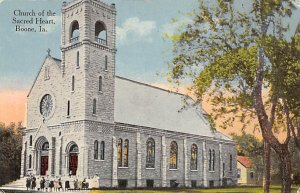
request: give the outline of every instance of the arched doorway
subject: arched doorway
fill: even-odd
[[[34,160],[33,158],[35,165],[34,163],[34,167],[36,166],[36,168],[34,168],[36,170],[36,174],[43,175],[47,175],[47,172],[49,168],[49,144],[48,140],[44,137],[42,136],[37,139],[35,146],[35,154],[36,158]]]
[[[76,144],[72,144],[70,147],[69,152],[69,174],[71,175],[75,175],[77,174],[78,164],[78,152],[79,154],[78,146]]]
[[[50,143],[46,142],[42,145],[41,153],[40,170],[40,175],[46,175],[48,170],[48,163],[49,157],[48,153],[49,149],[49,144]]]

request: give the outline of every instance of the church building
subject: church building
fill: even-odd
[[[98,0],[74,0],[62,4],[61,59],[56,59],[49,54],[44,60],[27,98],[27,127],[24,132],[21,167],[21,178],[31,173],[40,176],[57,176],[62,177],[70,175],[85,178],[99,175],[101,187],[207,187],[233,185],[237,183],[237,173],[236,166],[237,162],[236,145],[232,140],[219,132],[212,130],[206,114],[200,106],[185,104],[184,100],[193,101],[187,96],[115,75],[116,38],[116,9],[115,4],[109,5]]]

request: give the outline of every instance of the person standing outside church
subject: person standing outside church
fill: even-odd
[[[30,187],[31,183],[31,181],[29,177],[28,176],[26,179],[26,184],[27,192]]]

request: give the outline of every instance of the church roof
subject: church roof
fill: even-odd
[[[230,140],[229,138],[217,131],[212,131],[209,123],[205,118],[201,109],[196,106],[191,104],[184,108],[184,105],[188,105],[183,101],[186,99],[193,103],[192,99],[184,95],[166,90],[142,83],[116,76],[115,81],[115,120],[116,122],[142,126],[178,132],[203,136],[213,137],[226,140]]]

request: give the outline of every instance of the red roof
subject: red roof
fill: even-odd
[[[243,166],[247,168],[251,168],[252,166],[252,162],[250,158],[245,156],[238,156],[237,158],[238,162],[240,162]]]

